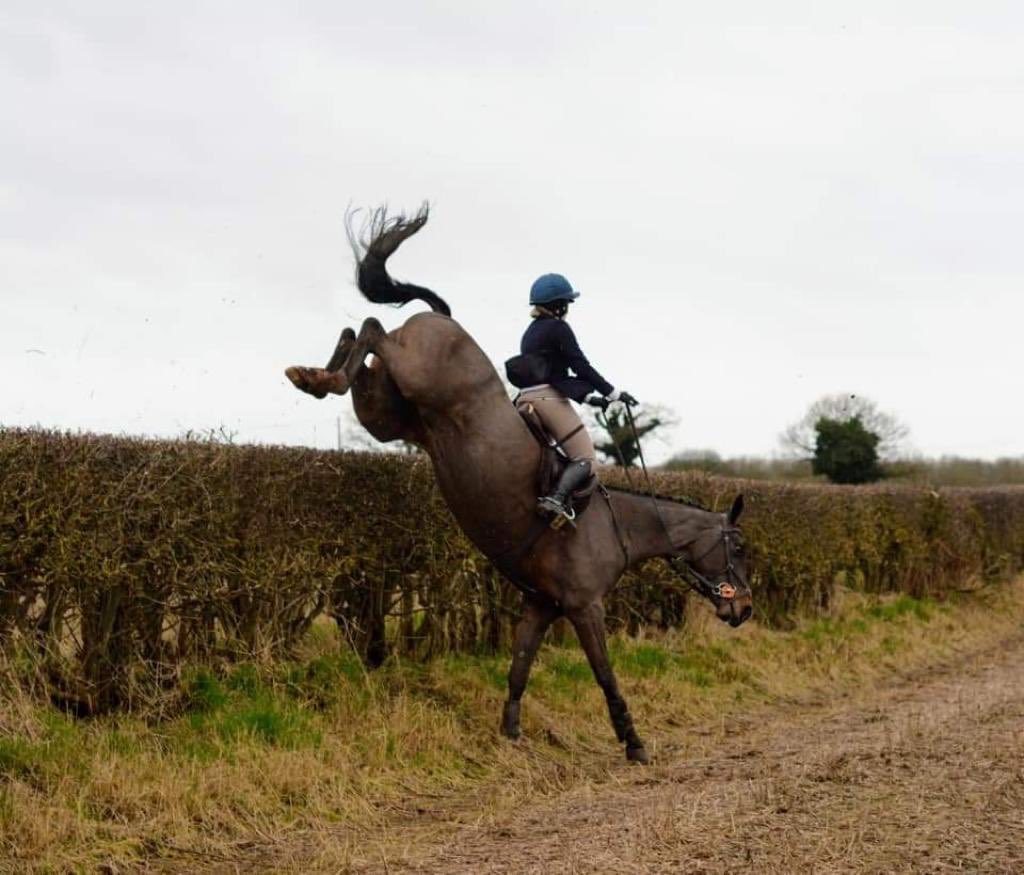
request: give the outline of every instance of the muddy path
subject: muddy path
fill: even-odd
[[[730,720],[696,738],[685,756],[667,751],[652,768],[623,768],[612,782],[593,785],[521,809],[513,816],[472,826],[435,823],[433,829],[392,829],[385,840],[365,848],[364,865],[355,871],[439,873],[631,873],[1024,872],[1024,638],[1016,638],[981,653],[834,701],[824,697],[778,704],[752,718]]]

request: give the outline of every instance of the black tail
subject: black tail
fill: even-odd
[[[408,283],[396,282],[387,273],[386,262],[403,241],[420,230],[427,221],[430,207],[425,203],[411,219],[403,215],[389,216],[385,206],[371,212],[358,235],[352,227],[358,211],[347,211],[346,216],[346,232],[357,261],[357,284],[364,297],[373,302],[401,306],[412,300],[423,300],[435,311],[450,316],[451,312],[446,302],[431,290]]]

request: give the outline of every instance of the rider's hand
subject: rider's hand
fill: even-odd
[[[619,393],[617,401],[618,400],[627,406],[632,407],[638,406],[639,403],[637,399],[628,392],[623,391]]]
[[[601,409],[606,411],[610,402],[609,399],[596,392],[588,395],[584,398],[585,403]]]

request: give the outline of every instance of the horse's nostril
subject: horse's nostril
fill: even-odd
[[[752,606],[748,605],[743,608],[743,609],[740,615],[740,622],[744,622],[749,619],[752,615]]]

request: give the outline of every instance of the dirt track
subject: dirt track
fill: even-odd
[[[686,755],[664,753],[661,763],[647,769],[622,767],[619,782],[588,788],[524,809],[511,819],[474,828],[452,827],[423,845],[424,835],[391,836],[404,851],[388,861],[387,851],[364,871],[443,873],[852,872],[979,872],[1024,873],[1024,640],[1019,639],[988,652],[964,658],[963,664],[934,669],[846,700],[785,703],[751,721],[732,722],[705,734]]]

